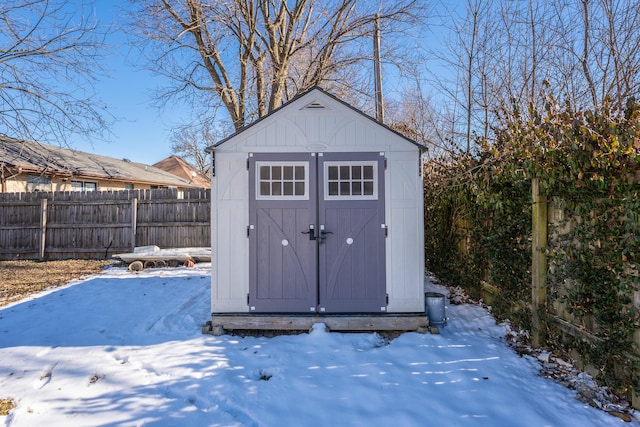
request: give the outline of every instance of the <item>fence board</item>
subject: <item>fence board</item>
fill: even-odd
[[[179,191],[175,189],[159,189],[155,190],[135,190],[96,192],[47,192],[25,193],[0,193],[0,260],[23,258],[64,259],[70,258],[85,259],[98,259],[109,258],[113,253],[128,252],[135,246],[157,245],[163,248],[206,247],[210,246],[210,191],[205,189],[194,189]]]

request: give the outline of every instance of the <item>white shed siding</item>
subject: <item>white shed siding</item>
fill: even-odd
[[[419,174],[418,154],[414,152],[389,152],[387,156],[388,162],[386,186],[385,192],[387,200],[386,207],[386,214],[389,231],[386,260],[387,266],[387,288],[389,296],[388,312],[418,312],[424,309],[424,291],[422,286],[424,273],[424,248],[422,236],[423,225],[422,204],[422,186]]]
[[[266,121],[266,123],[259,123],[255,126],[247,131],[247,135],[240,135],[237,144],[239,148],[242,147],[245,149],[263,152],[280,151],[289,151],[293,147],[298,147],[307,145],[307,138],[304,133],[305,130],[296,123],[286,117],[282,117],[272,121]],[[277,147],[282,147],[282,150],[273,150]]]
[[[216,174],[212,181],[212,233],[214,262],[212,272],[212,313],[248,312],[247,297],[249,290],[249,241],[246,228],[249,221],[247,156],[253,152],[385,152],[387,167],[385,174],[385,220],[389,228],[386,246],[386,284],[389,297],[388,313],[424,312],[424,291],[423,286],[424,266],[422,182],[419,173],[419,148],[405,139],[323,93],[313,91],[284,107],[287,111],[279,111],[248,128],[215,148]],[[326,110],[302,108],[317,99],[326,106]]]
[[[215,160],[217,175],[212,181],[212,197],[214,209],[212,209],[212,251],[215,261],[212,273],[212,312],[239,312],[248,311],[246,296],[249,291],[248,256],[248,240],[246,236],[246,225],[248,221],[248,175],[246,169],[246,153],[226,153]]]
[[[355,151],[385,151],[390,150],[393,144],[393,150],[417,152],[418,148],[390,131],[381,127],[374,122],[343,106],[328,111],[308,110],[296,110],[295,106],[290,105],[294,111],[282,116],[274,115],[258,123],[216,149],[216,153],[225,151],[262,152],[280,152],[301,151],[305,152],[322,151],[346,152]]]

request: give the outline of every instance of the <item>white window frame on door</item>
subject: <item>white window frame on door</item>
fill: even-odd
[[[255,196],[256,200],[309,200],[309,162],[305,161],[255,161]],[[304,195],[261,195],[261,182],[267,182],[271,183],[276,182],[271,178],[267,181],[261,179],[261,167],[265,166],[273,167],[274,166],[279,167],[290,166],[294,167],[294,177],[291,181],[295,187],[295,183],[300,181],[295,178],[295,167],[300,167],[301,165],[304,169]],[[280,182],[284,183],[285,182],[290,182],[281,177]]]
[[[324,189],[324,200],[378,200],[378,161],[327,161],[323,163],[324,171],[324,181],[323,185]],[[371,195],[351,195],[329,195],[329,182],[335,182],[335,180],[329,180],[329,167],[333,166],[350,166],[350,178],[343,180],[340,176],[337,181],[339,187],[342,182],[347,182],[350,184],[358,181],[362,183],[371,181],[373,184],[373,191]],[[352,166],[361,166],[359,167],[369,166],[373,166],[373,175],[371,180],[365,180],[362,176],[358,179],[355,179],[351,176]]]

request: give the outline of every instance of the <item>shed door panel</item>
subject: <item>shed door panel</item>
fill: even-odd
[[[319,157],[318,180],[321,185],[319,192],[319,227],[325,231],[325,238],[319,246],[319,311],[330,313],[344,312],[377,313],[386,311],[385,241],[384,200],[384,158],[377,153],[324,153]]]
[[[379,313],[386,311],[384,200],[384,157],[377,153],[288,153],[259,153],[249,157],[250,199],[250,289],[249,304],[251,312]]]
[[[316,194],[315,187],[309,186],[309,176],[315,176],[315,161],[311,163],[309,154],[255,154],[249,160],[250,192],[250,272],[250,312],[314,312],[317,305],[317,245],[301,232],[309,229],[309,224],[315,224],[316,211],[315,204]]]

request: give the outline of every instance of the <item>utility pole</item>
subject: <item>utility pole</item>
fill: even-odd
[[[374,57],[375,79],[375,93],[376,115],[377,120],[382,123],[384,122],[384,106],[382,88],[382,76],[380,54],[380,22],[379,15],[376,15],[374,22]]]

